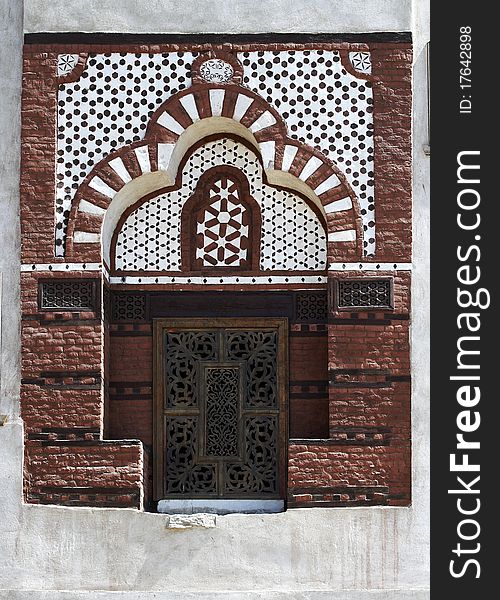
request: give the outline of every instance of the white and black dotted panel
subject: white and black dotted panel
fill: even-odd
[[[129,271],[180,271],[181,267],[180,258],[180,216],[182,207],[187,197],[179,190],[153,198],[144,203],[127,218],[117,238],[115,261],[115,265],[117,269]]]
[[[262,225],[261,236],[261,269],[266,270],[315,270],[324,269],[326,264],[326,235],[316,215],[302,199],[289,192],[281,191],[262,184],[262,168],[253,152],[241,144],[229,139],[222,139],[210,142],[199,148],[190,156],[182,171],[182,186],[180,190],[159,196],[147,202],[127,218],[117,238],[116,253],[116,269],[131,271],[179,270],[181,265],[180,246],[180,226],[182,207],[193,194],[200,177],[208,168],[225,165],[233,166],[241,170],[248,179],[251,193],[261,208]]]
[[[57,187],[56,198],[56,256],[62,256],[66,227],[72,200],[78,188],[95,164],[111,152],[134,141],[142,139],[153,112],[172,95],[191,85],[191,65],[197,53],[143,54],[118,53],[89,55],[85,69],[78,81],[60,85],[58,93]]]
[[[253,152],[245,146],[231,139],[221,138],[221,139],[210,142],[200,147],[194,151],[183,167],[182,176],[183,185],[188,187],[192,195],[202,174],[212,167],[224,165],[234,166],[242,171],[249,182],[250,188],[261,186],[262,178],[262,169]]]
[[[262,226],[261,241],[261,270],[318,270],[326,268],[326,253],[327,245],[325,232],[318,218],[312,210],[303,200],[292,193],[263,186],[257,199],[261,207]]]
[[[342,170],[356,194],[360,204],[364,233],[363,245],[365,255],[374,255],[375,248],[374,178],[373,167],[373,99],[371,82],[356,78],[343,69],[338,51],[312,50],[308,51],[262,51],[238,53],[238,58],[242,62],[244,71],[243,84],[259,94],[278,111],[286,123],[290,137],[300,140],[320,150]],[[369,53],[364,53],[365,63],[369,62]]]
[[[191,85],[190,68],[196,53],[184,52],[159,54],[104,54],[90,55],[84,72],[78,81],[60,85],[58,99],[58,153],[56,207],[56,256],[63,256],[66,225],[72,199],[83,180],[97,162],[113,151],[143,137],[151,115],[169,96]],[[364,248],[367,255],[374,253],[373,147],[372,134],[372,93],[370,83],[353,77],[342,68],[338,52],[329,51],[240,52],[239,57],[244,64],[245,84],[269,101],[285,119],[291,136],[320,149],[344,171],[360,201],[364,228]]]

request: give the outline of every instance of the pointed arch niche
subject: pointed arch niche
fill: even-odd
[[[181,259],[182,271],[202,271],[207,268],[243,270],[258,270],[260,253],[261,209],[251,194],[248,181],[242,172],[235,167],[224,166],[210,168],[200,178],[195,192],[182,208],[180,239],[185,240]]]

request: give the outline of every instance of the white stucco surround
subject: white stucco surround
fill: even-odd
[[[0,429],[0,540],[0,599],[5,600],[219,600],[363,600],[423,600],[428,598],[428,436],[429,432],[428,301],[429,164],[422,147],[427,144],[425,43],[429,40],[428,0],[414,0],[412,13],[409,0],[270,0],[257,9],[254,0],[156,0],[152,1],[74,0],[26,0],[25,31],[212,32],[319,32],[413,31],[414,46],[414,248],[412,341],[413,409],[413,505],[407,508],[298,509],[275,515],[234,515],[217,517],[216,527],[202,526],[184,529],[167,528],[167,516],[122,509],[92,509],[22,505],[22,424],[19,419],[19,261],[18,184],[19,178],[21,51],[23,24],[21,0],[0,0],[0,28],[3,44],[0,60],[2,107],[0,114],[0,240],[0,271],[3,276],[0,414],[9,418]]]
[[[172,0],[88,0],[84,2],[76,0],[25,0],[24,27],[26,32],[109,32],[132,33],[259,33],[263,32],[326,33],[393,31],[410,31],[412,27],[411,14],[412,0],[322,0],[269,0],[256,2],[252,0]]]

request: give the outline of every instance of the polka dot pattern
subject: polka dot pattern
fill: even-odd
[[[371,82],[356,78],[343,68],[339,52],[322,50],[306,51],[264,51],[239,53],[238,58],[242,62],[244,71],[243,84],[259,94],[278,111],[286,123],[290,136],[317,148],[339,166],[356,194],[360,205],[364,232],[364,251],[366,255],[373,255],[375,251],[374,181],[373,164],[373,99]],[[369,60],[369,53],[364,53],[365,62]]]
[[[58,95],[57,183],[56,198],[56,257],[64,254],[63,244],[72,200],[79,186],[97,162],[114,150],[143,138],[149,120],[154,111],[173,94],[191,85],[191,65],[197,53],[143,54],[118,53],[102,54],[90,54],[84,71],[78,81],[60,85]]]
[[[260,265],[262,270],[320,270],[326,268],[326,236],[322,226],[313,210],[301,198],[290,192],[275,189],[262,183],[262,170],[256,156],[244,145],[229,139],[221,139],[206,144],[195,151],[183,167],[181,189],[149,200],[127,218],[117,238],[116,253],[116,269],[129,271],[156,270],[181,271],[180,242],[180,224],[182,208],[187,200],[193,195],[200,176],[210,167],[228,165],[240,169],[248,179],[251,194],[260,206],[262,223],[261,236],[261,254]]]
[[[116,251],[116,269],[135,270],[155,271],[159,270],[174,271],[180,271],[180,217],[182,206],[187,199],[186,194],[179,190],[153,198],[142,205],[127,218],[117,238]]]
[[[58,96],[58,121],[56,213],[56,256],[63,256],[67,223],[72,201],[79,186],[97,163],[111,152],[143,138],[152,113],[172,95],[191,85],[191,66],[197,52],[171,52],[160,54],[134,54],[128,53],[90,54],[84,71],[78,81],[60,85]],[[257,93],[274,106],[284,119],[291,137],[315,147],[336,163],[345,174],[359,201],[364,230],[363,235],[364,252],[367,257],[375,253],[374,179],[373,174],[373,101],[371,83],[351,75],[343,68],[338,51],[312,50],[308,51],[262,51],[237,54],[244,68],[243,84]],[[369,53],[363,53],[363,62],[369,64]]]

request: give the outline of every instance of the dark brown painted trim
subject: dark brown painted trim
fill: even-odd
[[[126,44],[219,44],[223,43],[240,44],[274,43],[285,44],[307,44],[341,42],[364,43],[412,43],[412,32],[406,32],[350,33],[321,34],[297,33],[223,34],[212,33],[198,34],[150,34],[108,33],[100,32],[92,33],[68,32],[60,33],[39,32],[24,34],[24,44],[117,44],[121,45]]]

